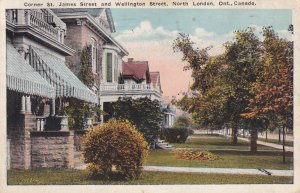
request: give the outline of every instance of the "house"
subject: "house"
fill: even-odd
[[[85,8],[81,8],[79,9],[52,9],[55,14],[65,23],[68,34],[65,39],[66,46],[67,45],[75,50],[75,54],[71,56],[67,56],[66,60],[69,67],[77,76],[80,71],[80,54],[85,47],[90,47],[91,58],[90,69],[95,79],[96,80],[92,89],[99,97],[99,104],[103,111],[108,113],[106,117],[100,119],[105,121],[112,116],[111,106],[113,102],[117,101],[119,97],[143,97],[147,96],[154,100],[155,99],[160,100],[161,94],[162,92],[160,86],[159,73],[152,74],[153,79],[155,79],[155,85],[152,84],[150,75],[149,66],[147,61],[135,61],[131,58],[127,62],[123,62],[122,57],[129,55],[128,51],[111,36],[115,32],[115,28],[110,8],[104,8],[91,9]]]
[[[98,96],[80,81],[69,69],[65,63],[65,58],[75,54],[75,50],[65,44],[65,38],[68,32],[66,28],[66,24],[60,19],[49,9],[12,9],[6,10],[7,60],[7,71],[6,75],[7,81],[7,124],[8,152],[8,159],[9,167],[28,169],[34,167],[74,167],[74,151],[76,139],[76,134],[68,129],[67,118],[58,114],[62,104],[62,100],[66,98],[76,98],[91,103],[98,103]]]
[[[99,103],[102,110],[103,110],[107,103],[105,102],[112,102],[117,100],[118,96],[115,98],[113,93],[102,91],[106,89],[110,90],[110,89],[118,84],[122,70],[122,58],[128,55],[128,51],[121,46],[111,35],[115,32],[115,28],[110,8],[97,8],[95,9],[81,8],[79,9],[53,9],[59,18],[66,23],[66,27],[68,34],[65,39],[66,44],[75,50],[75,54],[71,56],[66,57],[67,63],[70,69],[78,76],[81,66],[81,53],[84,48],[89,47],[91,59],[89,67],[95,80],[92,90],[99,96]],[[104,120],[99,115],[99,121]]]
[[[81,53],[84,48],[89,47],[90,55],[91,59],[89,67],[94,77],[95,81],[92,89],[99,95],[100,89],[100,85],[107,83],[110,84],[118,83],[118,78],[122,70],[122,58],[129,53],[110,35],[116,31],[110,9],[103,8],[89,9],[79,8],[81,9],[53,9],[53,10],[61,20],[65,23],[68,34],[65,39],[66,46],[67,45],[75,50],[75,54],[71,56],[66,57],[67,63],[69,67],[77,76],[80,71],[81,65]]]
[[[148,61],[134,61],[131,57],[126,63],[121,59],[129,53],[111,36],[115,29],[110,9],[97,9],[14,9],[6,10],[7,60],[7,127],[8,167],[14,168],[27,169],[38,167],[72,168],[82,163],[81,137],[87,130],[71,130],[68,126],[68,117],[61,114],[62,110],[69,98],[74,98],[95,105],[101,105],[102,110],[106,111],[111,116],[111,103],[117,101],[119,97],[147,97],[161,101],[162,92],[159,72],[150,72]],[[94,80],[92,85],[86,86],[79,78],[81,70],[82,54],[86,50],[88,54],[88,67]],[[107,119],[112,117],[107,115]]]

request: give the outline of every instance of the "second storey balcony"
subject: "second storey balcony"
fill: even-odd
[[[66,24],[61,20],[49,9],[6,9],[6,25],[8,32],[12,32],[13,34],[21,36],[26,35],[31,39],[35,39],[39,42],[42,42],[50,47],[54,47],[59,51],[68,55],[72,55],[73,51],[71,48],[67,47],[64,43],[64,38],[66,34]]]
[[[155,88],[150,84],[120,84],[108,83],[104,83],[100,85],[100,98],[106,97],[110,97],[112,100],[116,100],[120,97],[131,97],[135,98],[142,97],[149,97],[153,99],[157,99],[160,100],[161,96],[161,92],[160,90]]]

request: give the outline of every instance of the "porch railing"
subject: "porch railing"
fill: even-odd
[[[53,18],[50,17],[49,13],[48,11],[46,16],[44,11],[33,10],[23,9],[12,9],[10,10],[6,10],[6,20],[13,23],[17,25],[25,25],[33,27],[39,32],[44,35],[46,35],[63,44],[64,38],[63,39],[64,33],[65,32],[58,27],[55,27],[48,23],[53,23]]]

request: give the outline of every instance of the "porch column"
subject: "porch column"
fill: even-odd
[[[104,116],[102,112],[100,115],[100,122],[101,124],[104,123]],[[104,111],[104,102],[100,102],[100,108],[103,113]]]
[[[26,109],[25,102],[26,104],[25,100],[25,96],[22,96],[21,99],[21,108],[20,112],[21,114],[25,114],[25,107]]]
[[[55,99],[51,99],[50,113],[50,116],[55,116]]]
[[[25,102],[26,100],[25,111],[27,113],[31,113],[31,101],[30,96],[26,96],[25,99],[26,97]]]

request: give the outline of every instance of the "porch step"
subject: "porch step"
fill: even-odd
[[[172,150],[175,149],[173,146],[163,140],[158,140],[156,144],[156,146],[162,149],[168,150]]]

